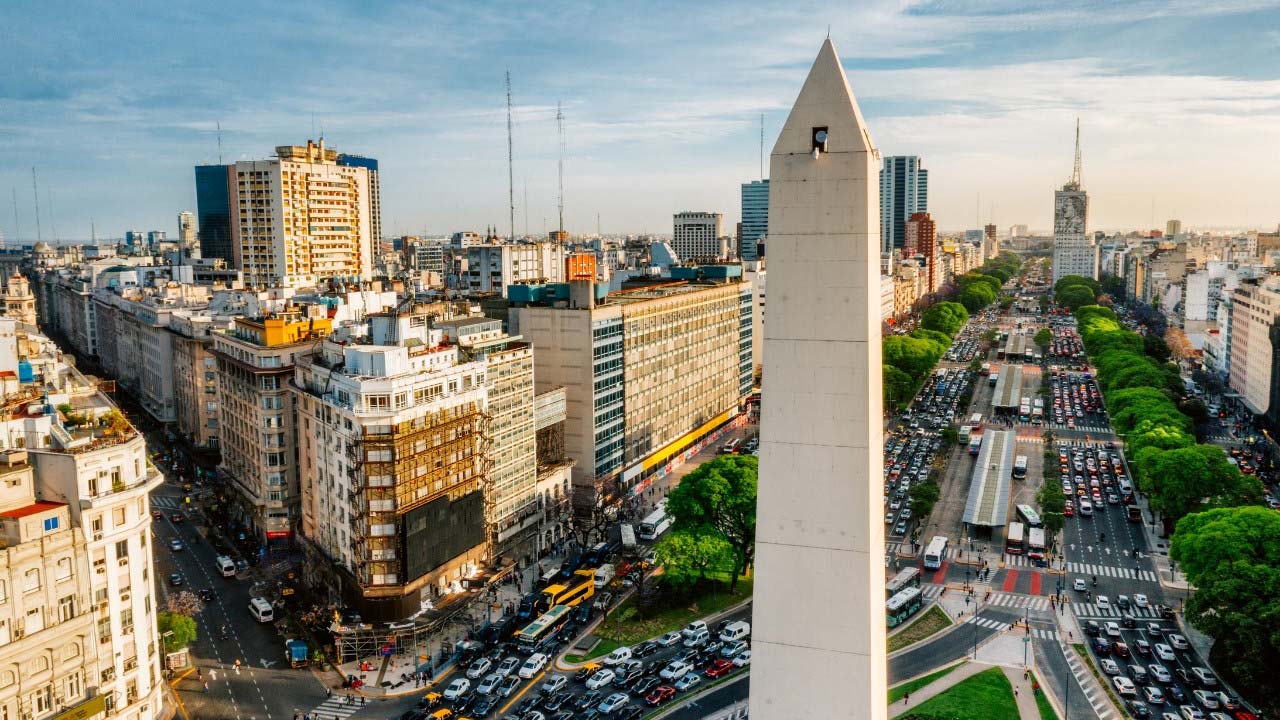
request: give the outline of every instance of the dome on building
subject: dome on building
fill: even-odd
[[[34,245],[33,250],[36,253],[54,253],[55,251],[53,247],[47,242],[40,241]]]

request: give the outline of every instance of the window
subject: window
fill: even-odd
[[[8,598],[7,591],[7,582],[3,580],[0,580],[0,604],[7,602]]]
[[[48,685],[32,694],[32,701],[38,713],[48,713],[52,708],[52,686]]]
[[[133,630],[133,613],[132,608],[126,608],[121,613],[121,620],[122,634],[127,635],[132,634]]]
[[[70,620],[75,616],[74,601],[74,596],[67,596],[59,599],[59,622],[65,622]]]
[[[101,539],[103,530],[102,516],[92,517],[91,526],[94,540]]]
[[[24,593],[28,593],[38,591],[41,586],[41,579],[39,569],[29,569],[24,576]]]
[[[82,695],[84,690],[81,676],[79,672],[75,672],[67,678],[65,686],[65,692],[67,699],[72,700],[78,698]]]
[[[115,543],[115,553],[117,560],[127,561],[129,553],[128,542],[127,540],[122,540]]]
[[[100,618],[98,621],[98,636],[100,644],[109,642],[112,636],[111,629],[111,623],[110,618]],[[103,682],[107,682],[109,679],[104,675]]]
[[[118,507],[113,510],[113,523],[114,527],[119,527],[125,524],[126,520],[126,510],[122,507]]]
[[[43,528],[45,533],[56,531],[59,527],[59,518],[55,516],[56,517],[45,518],[43,522]]]
[[[70,558],[62,558],[57,561],[55,579],[59,582],[70,579],[72,574],[72,562]]]

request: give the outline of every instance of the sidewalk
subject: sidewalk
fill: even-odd
[[[1007,666],[1003,668],[1006,676],[1014,688],[1015,697],[1021,720],[1039,720],[1039,711],[1035,700],[1032,682],[1034,677]]]
[[[994,667],[1001,667],[1014,689],[1018,709],[1021,720],[1039,720],[1039,712],[1034,697],[1031,677],[1025,678],[1023,669],[996,665],[978,661],[968,661],[961,667],[953,671],[895,703],[888,706],[890,718],[902,714],[942,693],[969,678]]]

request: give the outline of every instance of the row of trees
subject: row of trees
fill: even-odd
[[[1067,307],[1074,312],[1083,306],[1095,304],[1101,292],[1101,284],[1096,280],[1077,275],[1067,275],[1060,279],[1054,286],[1055,301],[1060,305]]]
[[[920,327],[906,335],[891,335],[882,340],[882,372],[885,405],[896,408],[905,407],[912,399],[928,375],[951,344],[954,334],[968,322],[968,313],[962,305],[950,302],[943,302],[930,307],[922,316]]]

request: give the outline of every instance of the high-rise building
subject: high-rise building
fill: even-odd
[[[1165,237],[1171,238],[1182,233],[1182,224],[1181,220],[1175,219],[1171,219],[1167,221],[1166,226]]]
[[[1271,329],[1280,319],[1280,281],[1275,278],[1243,281],[1231,294],[1230,312],[1231,337],[1229,371],[1229,387],[1239,393],[1246,407],[1255,414],[1267,413],[1271,406],[1273,388],[1278,384],[1273,376],[1275,351],[1271,337]]]
[[[916,212],[928,212],[928,171],[924,169],[920,156],[889,156],[883,158],[879,175],[881,252],[891,252],[904,246],[906,221]]]
[[[376,159],[363,156],[347,154],[337,154],[337,164],[341,166],[365,168],[368,172],[369,195],[370,201],[370,233],[374,245],[382,240],[380,190],[379,164]]]
[[[1088,196],[1082,185],[1081,172],[1081,158],[1079,136],[1079,124],[1077,122],[1075,163],[1071,179],[1059,190],[1055,192],[1054,217],[1054,233],[1052,263],[1052,278],[1055,283],[1064,276],[1075,275],[1096,279],[1098,275],[1098,249],[1095,239],[1088,229]]]
[[[673,215],[674,227],[672,247],[680,261],[684,262],[696,260],[709,261],[724,259],[727,252],[722,239],[722,214],[709,212],[691,212],[687,211]]]
[[[909,249],[914,254],[919,254],[924,258],[926,279],[924,284],[929,295],[937,291],[937,257],[938,253],[936,233],[936,226],[929,213],[925,212],[912,213],[906,225],[904,253]]]
[[[373,245],[374,207],[369,168],[337,163],[338,153],[321,142],[308,141],[305,146],[277,146],[276,157],[265,160],[243,161],[235,163],[231,213],[232,246],[236,267],[244,272],[245,282],[255,287],[312,284],[328,279],[371,279],[373,272],[374,249]]]
[[[768,231],[768,213],[769,179],[764,179],[741,184],[741,238],[739,251],[740,259],[744,261],[753,261],[760,259],[759,244],[766,239]]]
[[[183,250],[188,250],[196,247],[197,233],[196,218],[195,214],[190,211],[181,211],[178,216],[178,239]]]
[[[565,266],[565,245],[558,243],[542,242],[525,244],[479,245],[466,248],[467,269],[461,279],[461,289],[471,292],[489,292],[504,293],[507,285],[523,282],[563,282]]]
[[[818,718],[884,719],[887,667],[885,628],[882,459],[881,296],[877,172],[879,158],[832,43],[827,38],[771,151],[770,266],[771,300],[766,318],[757,525],[750,709],[751,720],[789,720],[798,714]]]
[[[1009,227],[1010,228],[1009,234],[1011,238],[1018,238],[1027,237],[1029,234],[1029,230],[1027,224],[1016,224]]]
[[[742,282],[740,265],[693,268],[671,267],[673,277],[626,282],[621,292],[605,295],[603,286],[585,280],[544,288],[513,286],[509,291],[511,331],[534,343],[537,387],[542,391],[563,386],[567,391],[566,454],[579,462],[574,475],[574,504],[581,514],[618,500],[623,493],[643,490],[671,461],[683,462],[683,451],[714,436],[738,416],[739,402],[751,392],[753,377],[751,322],[753,303],[751,283]]]
[[[999,243],[997,235],[997,228],[995,224],[988,224],[984,226],[983,245],[983,251],[982,255],[984,261],[989,260],[995,257],[999,254]]]
[[[231,267],[236,263],[232,245],[231,216],[231,191],[234,174],[234,165],[202,165],[195,168],[198,228],[197,234],[202,258],[223,258]]]

